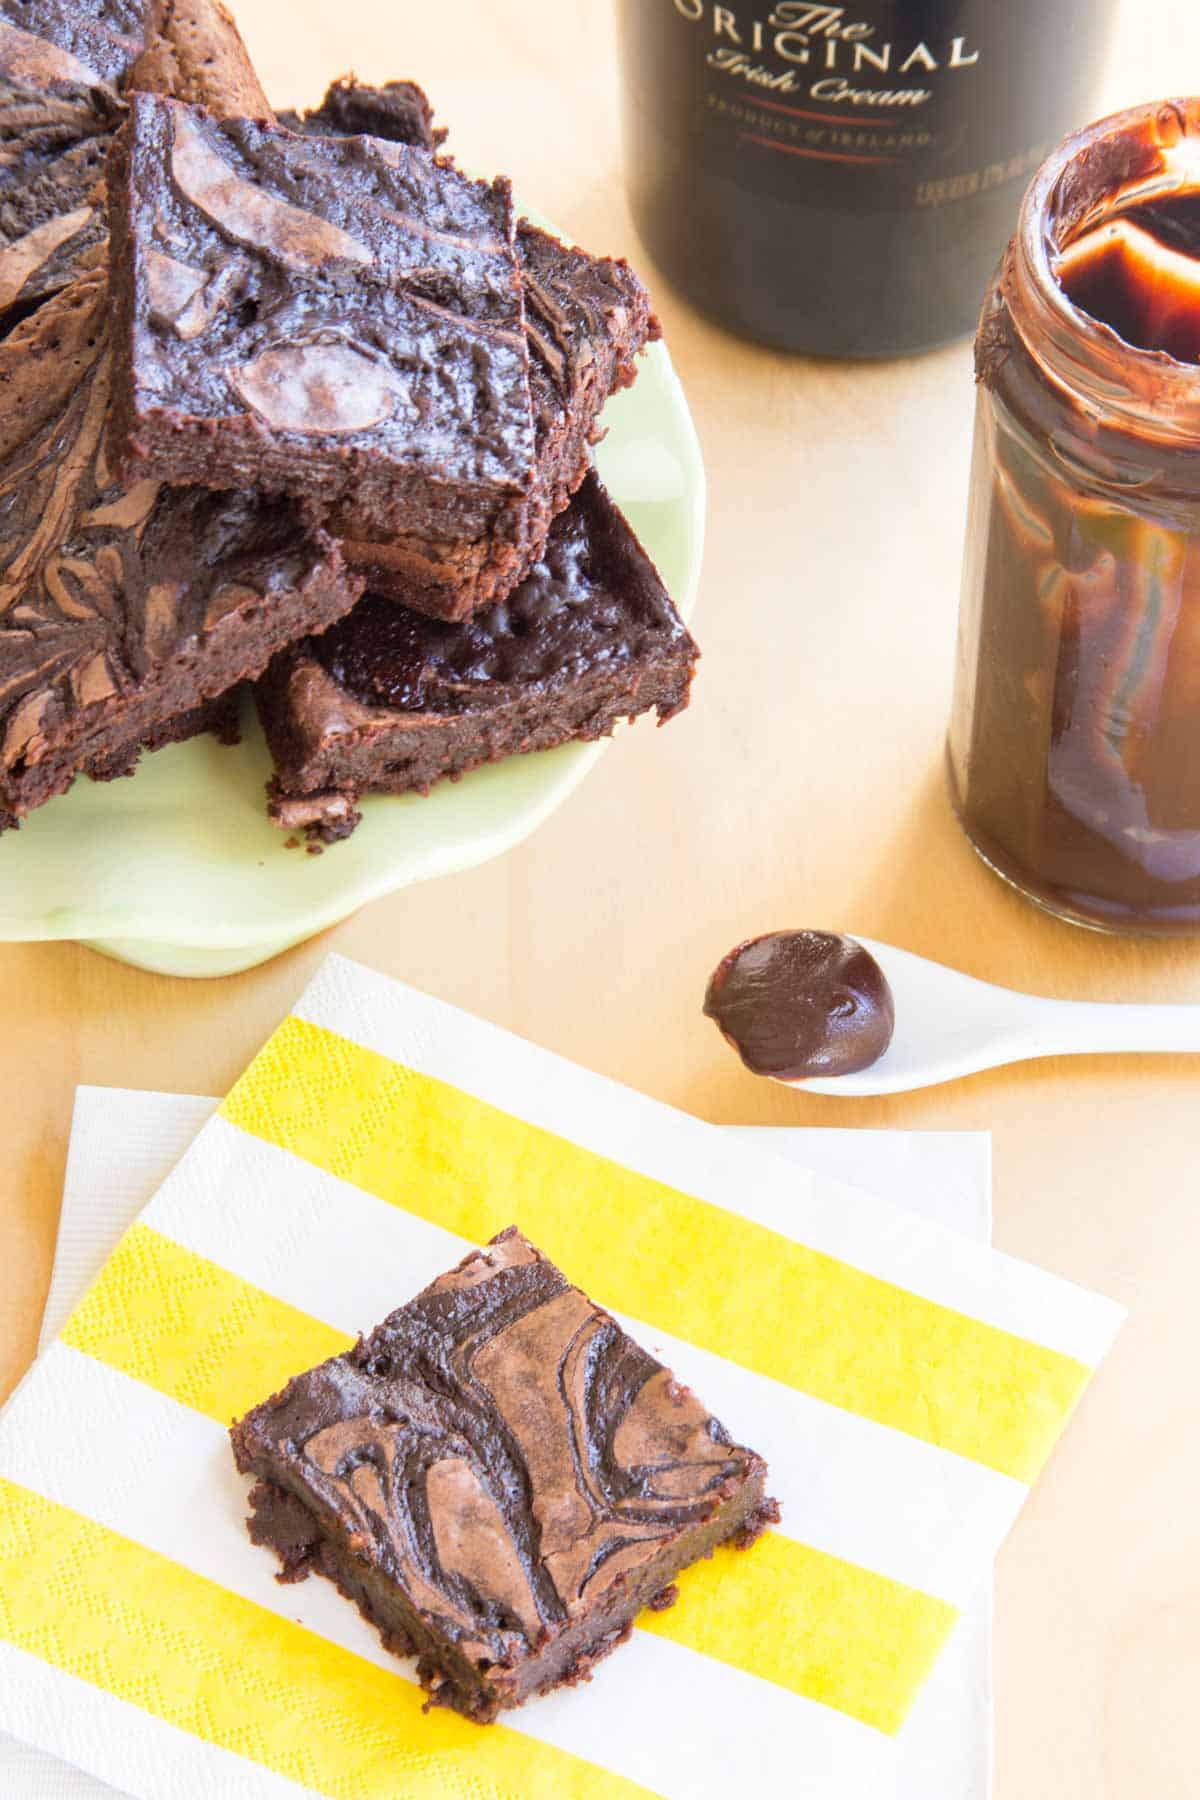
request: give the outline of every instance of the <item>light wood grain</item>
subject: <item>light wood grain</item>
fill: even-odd
[[[1200,1449],[1195,1394],[1200,1358],[1200,1199],[1196,1173],[1199,1064],[1186,1058],[1088,1059],[1007,1070],[904,1099],[853,1104],[796,1096],[747,1076],[698,1012],[707,970],[735,939],[775,925],[814,924],[859,930],[1017,987],[1078,998],[1200,999],[1200,944],[1157,946],[1101,939],[1046,920],[999,885],[974,859],[948,813],[939,767],[952,661],[972,397],[966,347],[909,363],[859,369],[803,364],[739,345],[699,321],[660,282],[654,292],[703,437],[711,485],[710,538],[697,627],[706,653],[692,711],[660,736],[644,724],[621,738],[578,796],[527,845],[487,868],[403,893],[257,972],[205,985],[148,977],[71,946],[0,947],[0,1115],[8,1171],[0,1217],[0,1393],[31,1357],[51,1259],[73,1089],[77,1082],[223,1092],[332,945],[698,1115],[720,1122],[992,1129],[999,1244],[1128,1302],[1133,1320],[1002,1557],[999,1571],[997,1800],[1192,1800],[1200,1790],[1192,1713],[1200,1681]],[[467,164],[509,171],[521,194],[591,248],[640,256],[621,190],[612,22],[603,0],[457,0],[453,7],[398,7],[393,0],[240,0],[236,11],[274,101],[314,103],[333,72],[422,77]],[[1180,0],[1127,0],[1105,90],[1114,107],[1199,82],[1200,16]]]

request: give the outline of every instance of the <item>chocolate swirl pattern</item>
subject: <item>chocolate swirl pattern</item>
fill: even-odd
[[[176,717],[216,698],[244,675],[257,672],[298,621],[335,618],[352,603],[356,589],[342,577],[333,544],[297,521],[287,504],[141,482],[128,491],[115,481],[104,444],[111,368],[106,339],[107,289],[102,268],[58,295],[0,346],[0,809],[17,818],[67,786],[77,771],[124,772],[141,743],[156,741]],[[247,663],[243,638],[264,607],[272,614],[271,638]]]
[[[107,234],[103,180],[105,159],[123,108],[113,88],[91,80],[67,52],[0,23],[0,330],[9,328],[50,295],[68,285],[83,268],[98,262]]]
[[[516,246],[525,299],[525,326],[529,348],[530,389],[538,454],[535,482],[519,540],[519,578],[528,576],[544,550],[550,523],[568,504],[590,467],[590,448],[599,435],[598,417],[609,396],[634,382],[636,355],[661,332],[641,282],[625,262],[595,257],[567,246],[523,220],[518,224]]]
[[[59,48],[73,61],[78,80],[121,83],[139,53],[145,36],[147,0],[0,0],[0,20],[7,21],[8,25]]]
[[[525,295],[525,323],[530,349],[530,384],[539,438],[543,440],[558,418],[576,408],[585,389],[598,388],[598,397],[589,418],[589,432],[594,432],[596,413],[608,394],[631,384],[635,376],[634,358],[647,341],[661,335],[641,282],[625,262],[595,257],[566,245],[522,219],[517,228],[517,253]]]
[[[353,1351],[303,1375],[233,1429],[238,1464],[272,1484],[256,1493],[258,1540],[273,1541],[293,1568],[313,1560],[361,1602],[394,1644],[418,1649],[427,1684],[472,1716],[487,1717],[538,1689],[580,1675],[627,1631],[635,1611],[662,1595],[679,1569],[725,1537],[761,1528],[765,1469],[690,1393],[513,1229],[399,1309]],[[307,1509],[307,1536],[280,1490]]]
[[[476,183],[406,147],[369,138],[301,136],[246,119],[219,120],[168,99],[138,93],[117,143],[111,173],[114,240],[131,280],[118,284],[118,352],[114,444],[126,474],[291,492],[343,510],[342,525],[452,529],[475,536],[495,530],[502,509],[529,487],[533,450],[521,292],[512,245],[511,203],[506,183]],[[195,301],[184,313],[158,304],[165,258],[176,290],[190,283]]]
[[[523,292],[536,455],[533,484],[517,540],[517,560],[504,579],[510,590],[529,574],[544,550],[551,521],[567,504],[586,474],[600,410],[609,395],[634,381],[636,354],[661,332],[641,282],[625,262],[593,257],[520,220],[514,243]],[[419,149],[434,151],[446,132],[435,129],[424,92],[405,82],[372,89],[349,81],[332,85],[321,108],[300,120],[289,114],[281,119],[292,128],[332,136],[362,131]],[[385,544],[355,540],[352,523],[334,515],[334,530],[342,530],[349,559],[367,568],[372,589],[440,616],[459,617],[467,609],[433,604],[420,591],[421,579],[428,586],[432,570],[427,550],[401,533]],[[418,591],[413,591],[413,570],[418,570]]]
[[[9,328],[82,273],[102,264],[108,231],[104,174],[112,139],[126,111],[115,88],[60,44],[0,20],[0,330]],[[146,0],[153,16],[150,46],[125,74],[132,88],[175,93],[219,115],[269,116],[270,110],[232,20],[215,0]],[[140,2],[127,12],[110,8],[102,16],[121,19],[140,38],[143,10]],[[44,8],[12,8],[23,17],[29,11],[45,24]]]

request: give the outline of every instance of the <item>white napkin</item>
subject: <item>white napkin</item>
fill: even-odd
[[[119,1237],[155,1192],[217,1105],[213,1099],[82,1087],[77,1093],[54,1267],[41,1336],[43,1345],[54,1337]],[[990,1237],[990,1141],[986,1134],[747,1129],[736,1134],[812,1171],[833,1177],[985,1243]],[[896,1800],[988,1800],[991,1762],[990,1589],[965,1611],[956,1634],[897,1740]],[[0,1795],[6,1800],[100,1800],[117,1792],[90,1774],[0,1734]],[[235,1800],[237,1786],[215,1790],[216,1800]]]
[[[903,1733],[990,1570],[993,1556],[1121,1325],[1120,1307],[893,1203],[790,1163],[348,960],[331,956],[117,1246],[0,1418],[0,1727],[145,1800],[319,1793],[335,1800],[705,1800],[738,1782],[771,1797],[803,1787],[814,1800],[895,1800]],[[294,1374],[334,1354],[475,1245],[514,1223],[767,1458],[783,1521],[744,1557],[727,1548],[687,1571],[669,1611],[646,1613],[588,1691],[547,1693],[485,1732],[445,1709],[425,1716],[411,1661],[398,1661],[326,1581],[281,1588],[243,1528],[247,1497],[229,1456],[228,1424]]]

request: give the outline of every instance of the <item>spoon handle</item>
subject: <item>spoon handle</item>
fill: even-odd
[[[1049,1053],[1200,1052],[1200,1004],[1141,1004],[1078,1002],[1050,1002],[1040,1025],[1031,1021],[1038,1034],[1056,1040],[1056,1050]]]

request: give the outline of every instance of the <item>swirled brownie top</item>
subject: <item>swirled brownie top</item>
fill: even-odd
[[[0,0],[0,19],[25,32],[52,43],[71,55],[82,78],[120,83],[141,50],[146,30],[147,0]]]
[[[669,1573],[745,1526],[762,1503],[763,1462],[731,1437],[696,1398],[514,1228],[434,1282],[350,1351],[297,1378],[233,1429],[238,1464],[281,1485],[307,1504],[321,1527],[402,1598],[408,1611],[379,1621],[410,1636],[458,1693],[451,1701],[484,1716],[523,1697],[519,1667],[537,1657],[539,1685],[575,1678],[624,1631],[632,1612],[661,1592],[662,1552],[682,1549]],[[555,1659],[553,1645],[590,1620],[595,1637],[574,1636],[576,1660]],[[378,1616],[387,1603],[368,1585],[368,1608]],[[689,1535],[715,1526],[717,1536],[698,1542]]]
[[[305,137],[248,120],[224,120],[158,96],[138,95],[115,147],[109,178],[118,305],[113,444],[124,473],[293,492],[321,503],[342,502],[342,530],[442,529],[448,537],[493,529],[505,504],[523,498],[531,482],[534,446],[521,284],[514,255],[511,199],[506,182],[472,182],[420,152],[367,137]]]
[[[80,80],[73,57],[53,45],[0,25],[0,327],[11,325],[49,295],[71,282],[89,256],[94,260],[107,237],[103,182],[106,156],[123,109],[114,89],[105,84]]]
[[[531,392],[539,438],[544,438],[594,380],[600,398],[595,409],[610,392],[633,383],[636,357],[648,341],[660,337],[660,328],[640,279],[624,261],[592,256],[521,219],[517,231],[517,253],[525,289],[526,329],[530,344]]]
[[[625,262],[593,256],[561,241],[523,219],[517,223],[515,248],[525,294],[525,325],[529,341],[531,394],[539,444],[543,444],[580,393],[590,372],[600,365],[596,409],[612,387],[628,385],[634,378],[634,356],[661,331],[641,282]],[[331,84],[320,107],[303,114],[281,113],[278,121],[294,131],[325,136],[365,133],[433,153],[448,133],[434,124],[431,105],[423,90],[413,82],[395,81],[380,87],[366,86],[348,75]]]
[[[414,544],[406,561],[404,544],[356,541],[353,531],[345,532],[347,557],[368,569],[368,582],[376,591],[436,617],[458,620],[515,588],[540,555],[551,522],[583,478],[598,415],[609,393],[633,381],[636,357],[648,339],[660,335],[642,284],[625,262],[590,256],[520,219],[514,244],[522,282],[537,460],[533,486],[524,515],[502,545],[492,544],[490,561],[456,554],[447,545]],[[346,78],[331,85],[321,108],[305,116],[303,130],[332,135],[360,130],[431,152],[446,134],[434,128],[427,98],[413,83],[392,83],[376,90]],[[341,516],[333,514],[330,528],[340,535]]]
[[[108,232],[104,178],[107,154],[125,111],[115,87],[98,79],[69,49],[0,20],[0,330],[8,328],[88,268],[98,265]],[[151,0],[146,48],[124,77],[131,89],[167,92],[205,106],[219,116],[267,116],[270,110],[233,21],[216,0]]]
[[[103,442],[109,396],[106,280],[102,269],[54,298],[0,344],[0,795],[6,811],[24,810],[25,791],[5,791],[10,780],[35,777],[39,762],[91,721],[118,717],[183,657],[191,690],[168,695],[174,711],[210,698],[262,667],[292,630],[320,628],[349,608],[357,589],[343,579],[333,544],[298,522],[291,504],[252,495],[165,488],[149,480],[126,491],[114,480]]]

